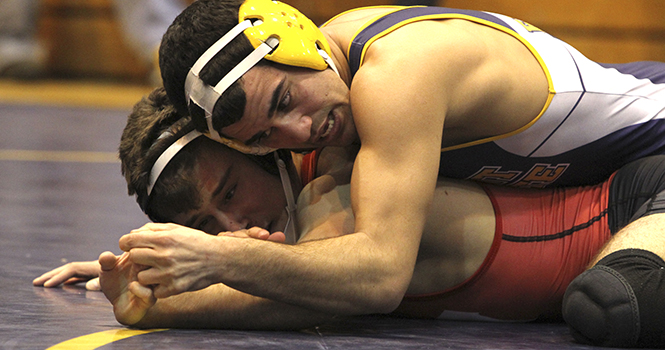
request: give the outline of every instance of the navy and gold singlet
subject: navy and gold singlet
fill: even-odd
[[[594,184],[603,180],[626,163],[650,155],[665,154],[665,63],[653,62],[637,62],[621,65],[604,65],[591,61],[569,45],[527,23],[502,15],[484,12],[435,7],[408,7],[399,8],[375,20],[356,35],[349,48],[348,56],[353,74],[362,66],[364,54],[373,41],[403,26],[416,21],[436,19],[463,19],[491,27],[509,34],[524,44],[539,62],[548,79],[550,96],[540,115],[525,126],[510,133],[442,149],[439,175],[447,177],[477,180],[496,184],[526,187],[564,186]]]

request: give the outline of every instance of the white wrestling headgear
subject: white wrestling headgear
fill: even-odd
[[[239,141],[221,137],[212,124],[212,115],[215,104],[226,89],[234,83],[263,58],[282,64],[323,70],[329,67],[339,74],[330,56],[331,50],[323,34],[315,24],[296,9],[286,4],[272,0],[247,0],[239,7],[239,23],[203,53],[189,71],[185,83],[185,97],[188,104],[192,102],[204,110],[208,129],[206,136],[244,153],[257,154],[266,154],[275,150],[261,145],[247,145]],[[235,38],[243,32],[255,49],[213,87],[200,80],[200,72],[216,54]]]
[[[295,224],[295,215],[296,205],[295,196],[291,184],[289,175],[284,161],[280,159],[278,153],[274,152],[275,160],[277,164],[281,181],[285,195],[287,203],[286,209],[287,213],[287,222],[283,231],[286,237],[286,243],[291,244],[295,244],[297,239]],[[155,162],[150,172],[147,189],[147,195],[150,196],[154,187],[162,172],[177,153],[181,150],[188,144],[203,134],[195,130],[193,130],[183,136],[168,147],[158,158]],[[171,135],[171,131],[165,131],[158,139]]]

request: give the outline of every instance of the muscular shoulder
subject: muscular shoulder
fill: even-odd
[[[443,34],[433,35],[434,30],[442,33],[449,25],[435,21],[424,21],[407,25],[375,41],[366,51],[363,64],[354,76],[351,86],[351,99],[355,122],[364,146],[369,135],[392,138],[401,135],[411,138],[410,132],[419,132],[424,130],[417,126],[429,125],[432,131],[439,126],[443,129],[443,120],[448,112],[456,92],[452,87],[468,69],[471,59],[461,60],[461,56],[471,58],[467,48],[456,45],[451,41],[441,40]],[[370,128],[374,131],[362,134],[364,127]],[[377,133],[376,129],[387,130],[387,134]]]
[[[351,88],[354,115],[360,113],[358,128],[362,127],[362,111],[368,108],[367,115],[377,115],[384,106],[386,111],[397,110],[403,106],[416,106],[417,110],[408,114],[415,118],[422,117],[429,121],[440,121],[445,117],[446,142],[456,144],[515,130],[536,116],[542,107],[547,93],[547,83],[538,62],[520,41],[507,34],[486,26],[459,19],[446,20],[427,20],[406,25],[375,41],[366,51],[364,62],[354,78]],[[505,120],[518,114],[517,120]]]

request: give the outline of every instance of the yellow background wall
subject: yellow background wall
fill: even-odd
[[[445,0],[440,3],[450,7],[492,11],[522,19],[570,43],[592,59],[603,62],[618,63],[639,60],[654,60],[665,61],[665,0],[561,0],[553,1],[531,0]],[[119,79],[140,80],[146,77],[148,69],[125,44],[123,36],[109,0],[41,0],[43,5],[40,17],[40,35],[49,48],[49,70],[60,76],[107,77]],[[354,7],[392,4],[391,0],[284,0],[300,10],[318,24],[338,13]]]
[[[41,0],[39,10],[38,31],[40,39],[46,47],[48,52],[48,58],[47,67],[50,74],[57,77],[90,78],[108,78],[120,80],[145,81],[149,73],[149,68],[127,44],[120,26],[117,20],[111,0]]]
[[[593,60],[610,63],[618,63],[641,60],[654,60],[665,61],[665,1],[661,0],[560,0],[552,1],[530,0],[448,0],[444,3],[450,7],[464,8],[497,12],[524,20],[568,42]]]
[[[445,0],[438,3],[442,6],[495,12],[522,19],[566,41],[596,61],[611,63],[618,63],[641,60],[654,60],[665,61],[665,0],[558,0],[554,1],[532,0]],[[340,12],[354,7],[390,4],[390,1],[370,0],[329,0],[325,1],[307,0],[285,0],[320,24],[326,19]]]

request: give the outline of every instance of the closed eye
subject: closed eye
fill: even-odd
[[[282,112],[286,110],[289,106],[291,102],[291,96],[290,91],[287,91],[277,106],[276,112]],[[257,136],[252,144],[260,144],[267,139],[271,134],[274,128],[270,128]]]
[[[206,227],[209,223],[210,222],[210,218],[209,217],[205,217],[197,224],[195,228],[197,229],[205,232],[206,231]]]

